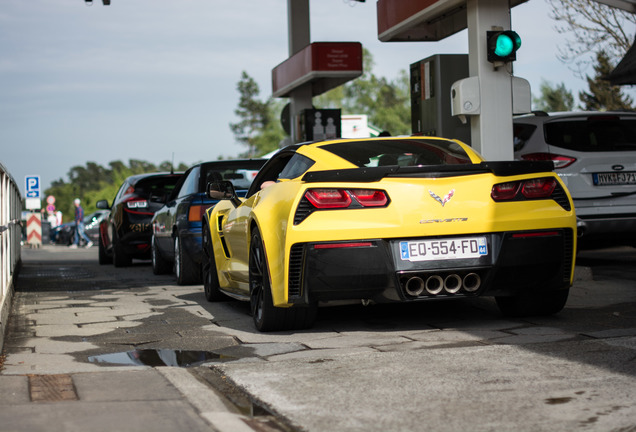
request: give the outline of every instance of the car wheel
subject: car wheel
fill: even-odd
[[[267,260],[259,230],[255,228],[251,237],[249,263],[250,307],[254,323],[257,329],[262,332],[308,328],[312,326],[315,320],[317,312],[317,306],[280,308],[273,305]]]
[[[229,298],[220,291],[220,286],[217,273],[212,241],[206,219],[205,219],[202,233],[203,257],[202,273],[205,297],[210,302],[216,302],[226,300]]]
[[[501,312],[506,316],[515,317],[549,315],[557,313],[563,309],[567,301],[569,293],[569,289],[564,289],[555,291],[543,292],[523,293],[515,296],[503,297],[505,296],[496,297],[496,302]]]
[[[113,251],[113,262],[115,267],[124,267],[132,265],[132,257],[127,254],[123,249],[122,245],[121,245],[117,235],[115,229],[113,229],[113,237],[112,241],[113,243],[112,247]]]
[[[98,260],[100,265],[111,264],[113,260],[112,257],[107,254],[102,240],[100,235],[98,239]]]
[[[187,255],[183,249],[182,243],[178,235],[174,239],[174,272],[177,279],[177,285],[187,285],[196,284],[201,282],[201,268]]]
[[[156,244],[156,239],[153,233],[151,240],[151,257],[153,274],[157,275],[169,273],[171,269],[170,262],[163,258],[160,253]]]

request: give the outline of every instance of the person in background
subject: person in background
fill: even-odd
[[[89,239],[85,232],[84,227],[84,213],[83,209],[80,204],[80,199],[76,198],[74,201],[75,209],[75,224],[76,226],[74,243],[68,247],[73,248],[78,248],[80,240],[80,236],[86,243],[86,248],[93,246],[93,242]]]

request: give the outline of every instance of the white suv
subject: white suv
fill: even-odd
[[[554,162],[556,172],[566,184],[574,201],[578,224],[579,247],[618,245],[636,246],[636,112],[569,112],[552,114],[538,113],[514,118],[514,146],[516,159],[533,160],[550,160]]]

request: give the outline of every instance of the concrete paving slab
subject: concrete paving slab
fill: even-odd
[[[19,405],[4,406],[0,405],[0,416],[3,420],[2,429],[8,431],[51,432],[106,432],[140,430],[158,432],[186,431],[191,432],[210,432],[210,425],[199,416],[188,403],[181,400],[170,400],[166,401],[111,401],[94,403],[70,402],[46,403],[34,403]]]
[[[30,402],[28,377],[24,376],[0,376],[0,395],[0,405],[13,405],[29,403]]]

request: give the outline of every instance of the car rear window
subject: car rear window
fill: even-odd
[[[573,120],[549,122],[544,125],[545,139],[549,145],[567,149],[585,152],[616,151],[636,151],[636,120],[622,119],[616,116],[601,116]]]
[[[173,190],[181,176],[179,175],[166,175],[164,176],[153,176],[139,180],[135,185],[135,193],[140,196],[151,200],[153,199],[160,201],[165,199]]]
[[[408,166],[431,165],[464,164],[472,163],[469,156],[460,145],[452,141],[444,140],[410,139],[390,139],[385,140],[359,141],[327,144],[320,147],[360,167],[386,166],[391,165]]]

